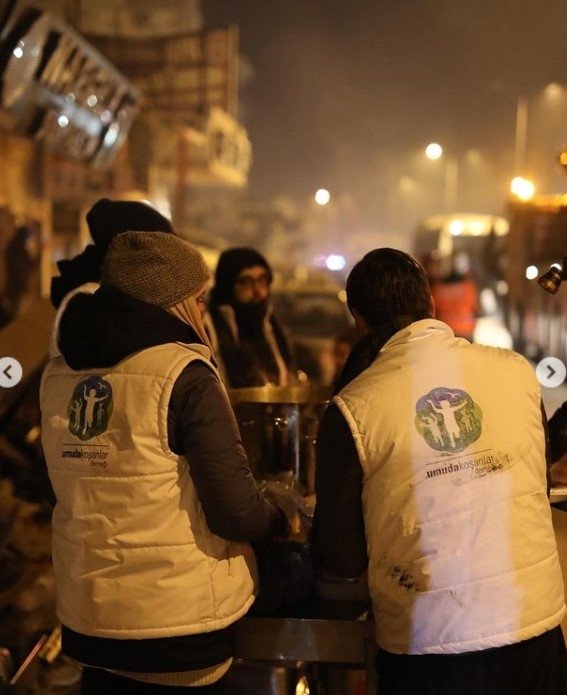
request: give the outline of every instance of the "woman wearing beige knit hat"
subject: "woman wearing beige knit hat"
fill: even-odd
[[[123,291],[130,296],[163,308],[193,328],[201,341],[210,348],[209,340],[202,320],[205,308],[205,298],[210,282],[210,273],[202,254],[189,243],[174,235],[159,235],[142,232],[126,232],[115,239],[109,249],[102,271],[102,283]]]
[[[234,417],[214,363],[201,317],[210,276],[202,255],[189,243],[172,234],[125,232],[112,241],[104,262],[101,287],[94,295],[77,295],[68,304],[59,329],[60,356],[50,361],[44,373],[41,394],[44,450],[57,501],[53,519],[53,557],[57,588],[57,609],[63,628],[63,651],[84,665],[82,693],[219,692],[232,659],[232,625],[250,609],[256,590],[256,566],[249,542],[288,533],[286,515],[262,496],[250,472]]]

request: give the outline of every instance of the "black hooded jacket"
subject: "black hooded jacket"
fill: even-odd
[[[66,295],[84,283],[100,281],[102,265],[109,246],[116,235],[129,231],[152,231],[164,233],[174,233],[171,222],[152,207],[142,202],[101,199],[92,206],[86,216],[87,223],[94,243],[89,245],[78,255],[70,259],[61,260],[57,264],[60,275],[52,278],[51,285],[51,300],[54,307],[58,308]]]
[[[208,525],[212,532],[228,540],[251,542],[268,536],[285,535],[287,528],[285,515],[261,496],[250,471],[235,418],[220,382],[210,368],[201,361],[193,361],[179,376],[172,391],[168,416],[168,435],[170,448],[177,454],[186,455],[194,482]],[[60,321],[58,346],[64,359],[71,368],[79,370],[114,366],[133,353],[150,347],[173,342],[194,343],[200,341],[192,328],[164,310],[133,298],[111,287],[103,286],[93,295],[79,294],[71,299]],[[220,663],[232,654],[231,628],[201,635],[143,640],[119,640],[88,637],[63,627],[63,643],[65,652],[82,663],[107,668],[128,671],[163,672],[202,668]]]
[[[209,311],[218,342],[218,351],[224,365],[227,381],[231,388],[237,388],[264,385],[268,383],[279,383],[279,370],[277,360],[266,334],[266,318],[271,330],[279,353],[288,370],[292,368],[292,358],[287,338],[278,321],[269,302],[241,304],[235,301],[234,290],[238,276],[242,270],[257,266],[264,268],[271,284],[272,278],[272,269],[263,256],[253,248],[237,247],[224,251],[220,256],[215,275],[215,281],[209,304]]]
[[[560,408],[556,410],[554,414],[549,421],[549,430],[550,452],[551,461],[555,462],[567,453],[567,401],[565,401]]]

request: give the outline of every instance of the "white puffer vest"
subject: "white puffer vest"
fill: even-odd
[[[533,369],[522,357],[510,351],[479,346],[454,337],[450,328],[437,320],[421,320],[396,333],[385,346],[376,361],[334,399],[352,430],[363,470],[363,506],[369,558],[369,585],[375,614],[377,643],[392,653],[423,654],[451,654],[497,647],[528,639],[558,626],[565,612],[562,578],[546,491],[545,441],[541,423],[540,390]]]
[[[172,389],[178,376],[193,359],[203,360],[215,371],[206,348],[195,345],[168,344],[141,351],[110,369],[72,371],[61,357],[51,360],[44,372],[41,390],[43,442],[49,473],[58,500],[53,516],[52,552],[57,586],[57,613],[63,624],[84,635],[115,638],[155,638],[208,632],[226,627],[245,614],[254,599],[256,564],[249,545],[229,542],[213,534],[208,528],[191,476],[187,460],[168,449],[167,413]]]

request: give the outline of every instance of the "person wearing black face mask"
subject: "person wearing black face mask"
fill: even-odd
[[[238,388],[271,384],[284,386],[289,384],[291,360],[288,342],[282,329],[274,314],[270,298],[272,275],[271,267],[260,253],[251,248],[239,247],[225,250],[220,256],[215,275],[215,285],[212,291],[209,306],[209,327],[226,385],[232,388]]]

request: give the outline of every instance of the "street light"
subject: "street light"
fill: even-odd
[[[318,205],[323,206],[327,205],[330,202],[331,196],[328,190],[321,188],[316,191],[314,198],[315,201]]]
[[[443,154],[443,150],[442,146],[437,143],[430,143],[425,149],[425,153],[427,158],[431,160],[435,161],[441,158]]]
[[[459,168],[457,158],[445,154],[446,162],[444,176],[444,205],[446,212],[455,212],[457,206],[458,184]],[[439,160],[444,154],[443,147],[437,143],[430,143],[425,149],[425,154],[428,159],[434,161]]]
[[[525,202],[530,200],[535,195],[535,184],[531,180],[518,176],[513,178],[510,185],[510,189],[513,195]]]
[[[556,294],[562,282],[567,279],[567,273],[562,269],[567,267],[567,257],[563,261],[563,267],[558,264],[553,264],[547,272],[538,279],[538,284],[550,294]]]

